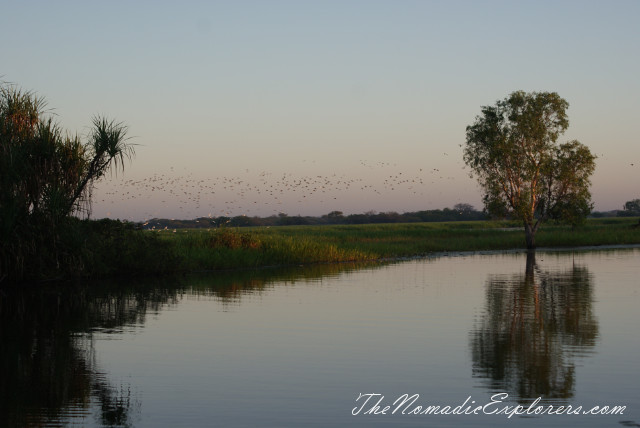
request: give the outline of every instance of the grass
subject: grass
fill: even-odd
[[[169,242],[174,244],[179,259],[183,261],[183,266],[188,270],[217,269],[229,269],[319,263],[372,260],[377,258],[375,254],[364,252],[354,248],[346,248],[309,236],[300,235],[292,236],[267,229],[262,230],[242,231],[234,229],[215,229],[211,231],[193,230],[183,230],[170,234],[158,232]]]
[[[80,277],[139,276],[211,270],[231,270],[266,267],[323,264],[343,262],[363,262],[422,256],[436,253],[518,249],[525,248],[524,231],[517,223],[479,221],[463,222],[263,227],[250,228],[184,229],[161,231],[136,230],[133,224],[107,220],[94,221],[76,220],[62,230],[56,245],[39,245],[38,258],[25,259],[30,263],[22,280],[35,281]],[[640,244],[640,228],[635,218],[591,219],[579,228],[550,224],[543,225],[535,237],[539,247],[570,247],[633,244]],[[0,277],[0,286],[13,281],[10,276],[5,282]]]
[[[524,232],[516,222],[463,222],[355,225],[315,226],[286,226],[266,228],[218,229],[207,230],[197,229],[180,229],[175,232],[152,232],[174,247],[181,271],[229,269],[354,261],[364,261],[429,255],[433,253],[517,249],[524,248]],[[537,234],[536,239],[539,247],[561,247],[640,244],[640,227],[634,227],[638,219],[629,218],[593,219],[576,228],[551,224],[543,225]]]

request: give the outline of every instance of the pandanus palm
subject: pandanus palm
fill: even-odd
[[[74,215],[86,215],[90,213],[91,195],[94,183],[110,171],[123,169],[125,160],[130,160],[135,153],[126,136],[127,128],[124,124],[101,117],[94,117],[91,131],[86,139],[70,135],[62,130],[45,109],[45,100],[31,92],[22,90],[12,85],[0,84],[0,279],[11,270],[20,271],[27,257],[37,257],[38,246],[45,241],[56,247],[58,224]]]

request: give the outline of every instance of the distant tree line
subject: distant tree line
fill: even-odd
[[[625,202],[622,210],[616,210],[601,212],[593,212],[589,215],[594,218],[613,217],[640,217],[640,199],[636,199]]]
[[[188,220],[165,219],[157,218],[138,224],[139,228],[153,230],[187,228],[247,227],[305,225],[333,225],[397,223],[466,221],[491,220],[491,218],[486,212],[477,210],[471,204],[456,204],[453,208],[449,208],[402,213],[392,212],[382,212],[378,213],[371,211],[360,214],[344,215],[343,211],[334,211],[321,216],[292,216],[282,213],[266,217],[250,216],[245,215],[230,217],[225,216],[213,217],[204,217]],[[640,198],[624,203],[623,210],[597,211],[590,213],[589,217],[593,218],[616,217],[640,217]]]
[[[619,216],[627,217],[631,217],[640,216],[640,199],[635,199],[627,202],[623,206],[623,210],[619,212]]]
[[[365,213],[345,215],[340,211],[333,211],[323,216],[291,216],[284,213],[267,217],[247,216],[221,217],[203,217],[191,220],[151,219],[140,226],[145,229],[203,228],[226,227],[273,226],[306,225],[369,224],[459,221],[487,220],[488,216],[484,212],[476,210],[470,204],[456,204],[453,208],[449,208],[402,213],[392,212],[378,212],[370,211]]]

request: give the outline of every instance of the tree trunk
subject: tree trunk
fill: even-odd
[[[536,248],[535,241],[535,236],[536,228],[532,225],[528,223],[525,222],[524,226],[525,230],[525,235],[527,248],[528,250],[532,250]]]
[[[527,283],[533,283],[534,277],[534,271],[536,264],[535,251],[527,251],[526,267],[525,276]]]

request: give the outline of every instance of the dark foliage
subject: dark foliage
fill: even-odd
[[[87,274],[87,254],[92,254],[92,248],[85,244],[92,239],[74,216],[89,216],[93,184],[114,168],[122,168],[124,161],[133,155],[133,146],[125,142],[126,126],[97,116],[93,121],[93,127],[84,141],[80,137],[67,134],[46,114],[44,100],[30,92],[25,92],[11,85],[0,85],[0,280],[48,279],[73,274]],[[104,246],[106,241],[93,240]]]
[[[394,212],[379,213],[371,212],[360,214],[343,215],[340,211],[336,211],[320,217],[304,216],[289,216],[285,214],[267,217],[250,217],[246,216],[228,217],[205,217],[189,220],[152,219],[139,226],[145,229],[152,230],[188,228],[244,227],[267,226],[312,225],[361,224],[433,222],[487,220],[487,216],[484,212],[475,210],[470,205],[460,204],[463,209],[459,207],[411,212],[401,214]]]

